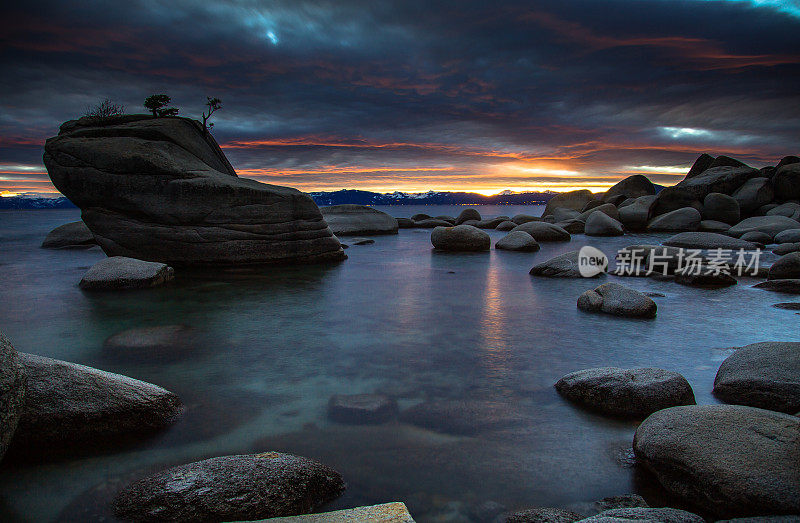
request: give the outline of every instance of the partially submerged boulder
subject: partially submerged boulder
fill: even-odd
[[[754,288],[756,288],[790,294],[800,294],[800,279],[780,279],[776,280],[770,280],[754,285]]]
[[[579,251],[573,251],[557,256],[535,266],[530,270],[530,274],[534,276],[539,276],[557,278],[578,278],[583,277],[579,270],[578,259],[579,261]]]
[[[491,238],[487,233],[477,228],[470,225],[463,224],[452,227],[437,227],[432,231],[431,238],[431,242],[436,249],[447,251],[458,251],[465,252],[486,251],[490,249],[491,243]]]
[[[85,117],[62,125],[58,136],[48,139],[45,146],[44,163],[56,188],[82,209],[82,218],[108,256],[124,256],[174,265],[222,265],[337,261],[345,258],[344,253],[311,197],[297,190],[239,178],[213,138],[197,121],[178,117],[154,118],[147,115],[127,115],[101,119]]]
[[[334,234],[338,236],[350,236],[396,234],[399,227],[397,220],[388,214],[368,206],[349,204],[344,204],[324,207],[320,207],[320,211]]]
[[[517,226],[511,231],[522,231],[528,233],[538,242],[547,242],[570,241],[571,235],[561,227],[550,223],[536,221],[532,221]]]
[[[310,514],[269,519],[267,523],[356,523],[360,522],[381,523],[415,523],[404,502],[393,502],[376,505],[359,507],[315,514]]]
[[[763,408],[792,414],[800,410],[800,342],[761,342],[739,348],[721,364],[714,382],[714,394],[726,402]]]
[[[534,252],[540,249],[538,242],[529,234],[523,231],[514,231],[509,233],[495,243],[495,249],[525,252]]]
[[[747,232],[756,231],[763,232],[773,237],[784,230],[797,229],[800,224],[800,222],[788,217],[774,215],[772,216],[754,216],[741,221],[729,229],[728,234],[735,237],[740,237]]]
[[[228,521],[251,520],[298,515],[308,513],[340,496],[346,488],[341,475],[333,469],[311,459],[275,452],[266,452],[260,454],[223,456],[174,467],[134,482],[119,493],[113,502],[114,512],[119,519],[137,521]]]
[[[120,256],[115,256],[101,260],[91,267],[85,274],[78,285],[84,290],[107,290],[138,289],[158,286],[174,279],[174,270],[170,267],[163,263],[151,262]]]
[[[587,220],[585,227],[585,234],[589,236],[620,236],[624,234],[623,225],[618,221],[603,212],[599,210],[594,210]]]
[[[657,305],[651,298],[638,291],[626,287],[616,283],[610,282],[583,293],[578,299],[577,305],[579,309],[589,312],[601,312],[612,315],[628,317],[655,318],[657,310]]]
[[[20,417],[23,411],[26,378],[17,353],[9,340],[0,331],[0,461],[1,461],[15,432]]]
[[[643,418],[654,412],[668,407],[695,404],[695,398],[691,387],[685,378],[678,373],[656,368],[625,369],[614,367],[583,369],[566,375],[555,384],[556,390],[563,396],[574,402],[593,410],[609,415],[622,417]]]
[[[796,279],[800,278],[800,252],[795,251],[784,255],[779,259],[769,268],[768,276],[768,280]]]
[[[590,190],[584,189],[559,193],[548,201],[542,216],[552,215],[556,208],[564,208],[574,210],[580,212],[588,202],[594,199],[594,196]]]
[[[16,461],[37,461],[65,456],[88,454],[153,435],[172,424],[182,411],[182,403],[176,395],[158,386],[128,377],[81,365],[20,352],[20,360],[27,378],[27,388],[24,405],[18,426],[9,450],[9,456]]]
[[[700,212],[696,209],[692,207],[685,207],[661,215],[650,221],[647,227],[648,231],[656,232],[675,231],[695,231],[699,228],[702,218]]]
[[[751,242],[721,234],[706,232],[685,232],[674,235],[662,243],[667,246],[696,249],[737,249],[754,250],[759,246]]]
[[[438,400],[426,401],[411,407],[401,412],[400,417],[401,422],[415,425],[439,432],[458,435],[473,435],[487,431],[503,429],[523,423],[524,419],[522,415],[511,409],[505,403],[488,400],[471,400]]]
[[[83,221],[76,221],[59,226],[52,230],[46,237],[42,244],[42,248],[55,249],[83,249],[95,246],[97,243],[92,233]]]

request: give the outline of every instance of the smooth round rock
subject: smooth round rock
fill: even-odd
[[[636,431],[633,447],[637,460],[653,473],[669,492],[721,518],[739,517],[764,514],[800,514],[800,432],[800,417],[735,404],[674,407],[658,411],[643,421]]]
[[[728,234],[735,237],[740,237],[747,232],[756,231],[762,232],[769,235],[773,238],[779,233],[786,230],[797,229],[800,222],[788,217],[782,216],[755,216],[746,219],[738,223],[729,229]]]
[[[170,267],[163,263],[151,262],[120,256],[116,256],[100,260],[86,272],[79,284],[82,289],[89,290],[115,290],[148,288],[158,286],[174,279],[174,270]]]
[[[52,230],[46,237],[42,244],[42,248],[55,249],[83,249],[95,246],[97,243],[93,234],[82,220],[62,225]]]
[[[0,461],[1,461],[16,430],[23,408],[25,393],[26,378],[17,353],[9,340],[0,331]]]
[[[721,234],[710,232],[685,232],[674,235],[662,243],[667,246],[677,247],[691,249],[739,249],[754,250],[759,247],[751,242]]]
[[[580,212],[590,201],[594,200],[594,194],[589,190],[584,189],[559,193],[549,200],[543,212],[543,216],[552,215],[557,208],[564,208],[574,210]]]
[[[800,242],[800,228],[795,229],[788,229],[781,232],[775,235],[774,239],[775,243],[783,244],[784,243],[795,243]]]
[[[774,193],[772,183],[769,178],[761,177],[756,177],[748,180],[731,195],[737,201],[743,213],[748,214],[752,213],[764,205],[769,204],[774,199]]]
[[[630,507],[632,508],[621,508],[608,510],[579,521],[589,523],[629,523],[633,522],[652,523],[705,523],[705,519],[688,511],[672,508]]]
[[[792,252],[781,256],[769,269],[768,276],[768,280],[800,279],[800,252]]]
[[[539,276],[555,278],[579,278],[584,277],[580,274],[578,263],[579,255],[579,251],[571,251],[555,257],[534,266],[529,273],[534,276]]]
[[[570,241],[571,235],[565,230],[557,225],[545,222],[533,221],[516,226],[512,231],[522,231],[528,233],[538,242],[549,242]]]
[[[308,458],[275,452],[266,452],[261,454],[222,456],[171,468],[133,483],[119,493],[113,503],[115,515],[121,519],[135,521],[170,521],[174,522],[255,520],[309,513],[340,496],[346,488],[341,474],[326,466]]]
[[[335,395],[330,398],[328,405],[328,416],[335,421],[348,424],[378,424],[383,423],[395,417],[398,412],[398,406],[395,400],[385,395],[377,394],[355,394],[353,395]]]
[[[534,252],[539,250],[540,246],[531,235],[523,231],[512,231],[496,242],[495,249],[515,251],[526,252]]]
[[[320,207],[320,211],[334,235],[341,236],[377,235],[388,234],[397,234],[399,225],[396,219],[386,213],[365,205],[345,204],[324,207]]]
[[[436,249],[447,251],[467,252],[482,251],[486,251],[490,249],[491,243],[491,238],[487,233],[477,228],[470,225],[463,224],[452,227],[437,227],[432,231],[431,238],[431,242]]]
[[[433,218],[428,218],[430,219],[425,219],[414,222],[416,228],[424,228],[447,227],[451,227],[454,225],[447,221],[439,219]]]
[[[507,220],[502,222],[495,227],[496,230],[501,231],[509,231],[515,228],[518,224],[510,220]]]
[[[730,229],[730,225],[724,222],[717,221],[711,220],[702,220],[700,223],[700,231],[704,232],[708,232],[725,234]]]
[[[621,223],[600,210],[594,210],[587,219],[584,230],[586,235],[591,236],[620,236],[624,234],[623,226]]]
[[[751,231],[742,235],[739,239],[744,241],[762,245],[772,243],[772,238],[769,234],[759,231]]]
[[[563,396],[572,401],[588,408],[602,413],[621,417],[642,418],[654,412],[668,407],[695,404],[695,398],[691,386],[682,375],[668,370],[653,368],[624,369],[615,367],[602,367],[582,370],[565,375],[555,385],[556,390]]]
[[[572,523],[578,521],[582,517],[578,514],[567,510],[556,508],[548,508],[542,507],[523,510],[507,514],[504,521],[506,523]]]
[[[579,297],[577,305],[579,309],[589,312],[601,312],[616,316],[643,318],[655,318],[657,311],[657,305],[651,298],[640,292],[612,282],[604,284],[593,290],[588,290]]]
[[[800,279],[781,279],[777,280],[770,280],[757,284],[752,287],[756,288],[790,294],[800,294]]]
[[[721,364],[714,382],[714,394],[725,402],[756,407],[788,413],[794,413],[800,410],[800,342],[763,342],[748,345],[738,349]]]
[[[531,216],[533,215],[517,214],[510,220],[519,225],[525,223],[533,221],[541,221],[541,217]]]
[[[462,211],[456,219],[455,225],[460,225],[467,221],[472,220],[481,221],[482,219],[480,212],[473,208],[467,208]]]
[[[702,215],[704,220],[712,220],[726,223],[730,225],[740,222],[740,209],[738,201],[734,198],[726,194],[718,193],[710,193],[704,198]]]
[[[650,221],[647,227],[648,231],[658,232],[663,231],[696,231],[699,227],[702,219],[699,211],[692,207],[685,207],[661,215]]]
[[[619,216],[619,221],[627,228],[631,230],[640,230],[645,228],[650,217],[650,209],[656,199],[655,195],[643,196],[638,198],[631,204],[619,208],[618,212]]]
[[[784,243],[779,245],[772,250],[773,253],[781,256],[787,254],[794,252],[800,251],[800,242],[795,243]]]

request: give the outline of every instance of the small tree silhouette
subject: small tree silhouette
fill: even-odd
[[[93,106],[88,106],[83,116],[104,119],[113,116],[124,114],[125,110],[123,105],[114,103],[114,102],[107,98]]]
[[[155,94],[146,98],[143,104],[145,108],[149,109],[152,113],[154,118],[159,117],[174,116],[178,114],[179,110],[178,108],[171,108],[165,107],[171,103],[171,98],[165,94]]]
[[[206,105],[208,108],[208,115],[204,111],[202,114],[202,120],[204,132],[208,132],[213,125],[213,123],[207,124],[208,120],[215,111],[222,108],[222,103],[220,99],[215,97],[207,97],[207,101]]]

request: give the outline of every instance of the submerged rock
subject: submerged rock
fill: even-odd
[[[116,448],[123,444],[152,435],[172,424],[182,410],[182,403],[176,395],[158,386],[121,375],[67,362],[30,354],[20,353],[20,357],[28,382],[24,408],[8,456],[17,461],[40,461],[50,458],[85,454],[106,448]]]
[[[84,290],[109,290],[138,289],[158,286],[174,279],[174,270],[170,267],[163,263],[151,262],[120,256],[115,256],[101,260],[91,267],[82,278],[79,285]]]
[[[103,348],[104,354],[115,360],[122,361],[175,361],[195,353],[200,342],[199,333],[187,325],[161,325],[159,326],[128,329],[111,336],[104,341]]]
[[[23,408],[26,378],[17,353],[9,340],[0,332],[0,461],[1,461],[16,430]]]
[[[333,233],[338,236],[378,235],[389,234],[397,234],[399,225],[396,219],[388,214],[368,206],[351,204],[344,204],[319,208],[321,213]]]
[[[133,483],[119,493],[113,503],[115,515],[123,520],[142,521],[171,521],[175,522],[252,520],[308,513],[340,496],[346,488],[341,475],[332,469],[311,459],[275,452],[266,452],[261,454],[222,456],[171,468]]]
[[[800,252],[792,252],[784,255],[771,266],[768,273],[768,280],[796,279],[800,278]]]
[[[714,394],[725,402],[751,406],[793,414],[800,409],[800,343],[792,342],[763,342],[749,345],[738,349],[721,364],[714,382]]]
[[[640,292],[615,283],[606,283],[593,290],[588,290],[579,297],[577,304],[579,309],[589,312],[602,312],[610,315],[630,317],[655,318],[657,311],[657,305],[652,299]]]
[[[310,196],[294,189],[265,184],[238,177],[213,138],[197,121],[178,117],[154,118],[147,115],[126,115],[102,119],[85,117],[62,125],[58,136],[48,139],[45,146],[44,163],[55,186],[82,210],[82,218],[108,256],[124,256],[174,265],[210,265],[336,261],[344,259],[345,255]]]
[[[508,404],[501,402],[485,400],[441,400],[437,401],[427,401],[404,410],[400,415],[400,421],[440,432],[459,435],[472,435],[482,432],[507,428],[522,423],[525,419],[517,412],[509,408]]]
[[[397,402],[388,396],[380,394],[356,394],[352,395],[335,395],[330,398],[328,405],[328,416],[335,421],[350,424],[370,424],[386,422],[396,416],[398,412]]]
[[[374,244],[376,240],[369,238],[363,238],[358,237],[354,238],[350,238],[350,242],[354,245],[360,246]]]
[[[690,286],[703,287],[713,287],[715,288],[735,285],[738,283],[736,279],[724,270],[717,271],[711,270],[706,266],[702,266],[698,269],[688,266],[676,271],[674,281],[679,284]]]
[[[729,229],[728,234],[735,237],[740,237],[744,234],[753,231],[763,232],[774,238],[780,232],[791,229],[797,229],[800,222],[784,216],[755,216],[744,220],[738,223]]]
[[[633,447],[638,460],[652,472],[669,492],[719,517],[735,517],[764,514],[795,514],[800,512],[800,435],[800,418],[757,408],[734,405],[707,405],[674,407],[656,412],[642,422],[636,431]]]
[[[55,249],[83,249],[95,246],[97,243],[92,233],[83,221],[77,221],[62,225],[52,230],[46,237],[42,244],[42,248]]]
[[[780,279],[778,280],[770,280],[754,285],[755,288],[791,294],[800,294],[800,279]]]
[[[674,235],[662,243],[667,246],[696,249],[739,249],[754,250],[759,247],[755,244],[745,240],[711,232],[685,232]]]
[[[685,378],[678,373],[656,368],[623,369],[615,367],[602,367],[582,370],[565,375],[555,385],[556,390],[563,396],[574,402],[594,410],[614,416],[642,418],[654,412],[668,407],[695,404],[695,398],[691,387]]]
[[[565,230],[557,225],[545,222],[532,221],[517,226],[511,231],[522,231],[528,233],[538,242],[549,242],[570,241],[571,235]]]
[[[580,274],[578,263],[579,255],[579,251],[572,251],[567,253],[557,256],[535,266],[530,270],[530,274],[536,276],[559,278],[577,278],[584,277]]]
[[[380,523],[415,523],[405,504],[401,502],[393,502],[377,505],[360,507],[316,514],[310,514],[269,519],[268,523],[357,523],[361,522]]]
[[[477,228],[470,225],[463,224],[452,227],[437,227],[432,231],[431,238],[431,242],[436,249],[448,251],[461,251],[465,252],[476,251],[486,251],[490,249],[491,243],[491,238],[487,233]]]
[[[513,231],[508,234],[496,242],[495,249],[528,252],[534,252],[539,250],[540,246],[531,235],[523,231]]]

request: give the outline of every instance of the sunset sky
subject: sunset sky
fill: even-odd
[[[42,145],[62,121],[80,116],[87,107],[106,97],[125,105],[127,113],[144,112],[141,103],[150,93],[168,93],[183,116],[198,117],[207,95],[222,98],[224,109],[215,114],[214,134],[240,175],[308,191],[350,188],[380,191],[466,190],[485,193],[583,187],[599,190],[637,172],[665,185],[678,182],[699,153],[728,154],[757,167],[776,163],[781,156],[800,152],[800,1],[742,0],[674,0],[452,1],[257,1],[195,2],[186,1],[74,2],[62,1],[6,3],[0,25],[3,71],[0,81],[0,193],[55,192],[41,163]]]

